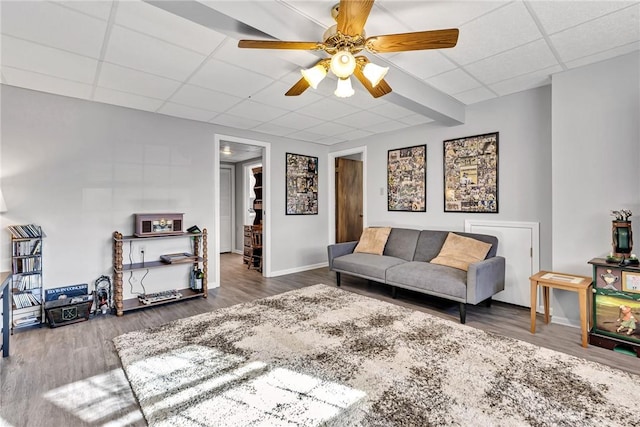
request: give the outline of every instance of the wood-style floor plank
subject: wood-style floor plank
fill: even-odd
[[[100,383],[101,377],[108,373],[121,371],[120,361],[112,343],[112,338],[127,332],[160,325],[169,321],[320,283],[335,286],[335,275],[324,268],[273,278],[263,278],[256,270],[247,270],[240,255],[222,254],[221,287],[210,291],[208,299],[196,299],[128,313],[119,318],[112,315],[98,316],[88,321],[52,329],[45,327],[16,332],[11,338],[11,356],[0,361],[0,426],[4,423],[14,427],[33,426],[147,425],[141,419],[138,405],[131,397],[129,387],[119,390]],[[537,333],[533,336],[529,331],[529,309],[497,302],[489,308],[482,306],[470,306],[467,311],[467,325],[553,349],[635,373],[640,373],[640,359],[594,346],[580,347],[580,329],[554,324],[544,325],[542,316],[538,316]],[[397,299],[392,299],[387,286],[343,275],[342,289],[429,313],[458,323],[458,304],[431,298],[412,292],[399,290]]]

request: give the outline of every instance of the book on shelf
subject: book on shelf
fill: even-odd
[[[31,324],[38,323],[40,321],[38,317],[34,315],[30,315],[28,316],[19,318],[14,320],[13,322],[15,326],[23,326]]]
[[[41,227],[34,224],[29,224],[25,225],[14,225],[8,226],[8,229],[14,238],[18,239],[31,238],[36,238],[43,237],[43,235]]]
[[[179,253],[165,254],[160,256],[161,261],[165,263],[177,263],[184,262],[197,259],[195,255],[189,253],[183,252],[185,253]]]

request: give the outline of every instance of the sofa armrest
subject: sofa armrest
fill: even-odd
[[[500,256],[495,256],[476,263],[470,264],[467,274],[467,303],[476,304],[489,298],[500,291],[504,290],[505,284],[505,258]]]
[[[348,242],[333,244],[328,246],[328,255],[329,269],[332,270],[333,268],[333,260],[337,257],[352,253],[357,245],[357,240],[352,242]]]

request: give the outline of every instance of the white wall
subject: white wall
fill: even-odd
[[[111,273],[112,256],[111,235],[116,230],[129,234],[133,232],[133,212],[184,212],[186,225],[198,224],[211,230],[214,219],[213,188],[218,182],[213,173],[214,137],[216,133],[263,141],[271,144],[274,165],[271,169],[273,186],[271,194],[273,200],[272,225],[274,232],[272,248],[272,270],[274,274],[326,262],[326,189],[321,188],[320,215],[300,217],[284,216],[284,164],[287,147],[295,146],[294,152],[325,158],[328,149],[324,146],[281,138],[114,106],[69,98],[2,85],[1,171],[2,189],[10,211],[0,216],[0,226],[3,230],[10,224],[33,222],[42,225],[47,235],[44,256],[45,288],[77,283],[92,283],[99,275]],[[1,270],[10,269],[8,232],[0,234]],[[322,160],[319,167],[320,179],[328,170]],[[215,254],[211,242],[208,254]]]
[[[550,171],[551,153],[551,91],[548,86],[472,105],[466,110],[466,124],[453,127],[425,125],[402,131],[379,135],[331,147],[331,151],[338,151],[354,146],[367,145],[368,180],[368,203],[366,207],[369,225],[387,225],[415,228],[464,231],[464,219],[506,220],[539,222],[541,233],[541,265],[549,267],[551,263],[551,207],[550,203],[551,183]],[[499,214],[489,214],[445,213],[443,197],[443,140],[486,133],[499,131]],[[411,146],[427,144],[427,213],[387,212],[386,164],[387,150]]]
[[[635,252],[640,252],[640,127],[640,53],[636,53],[557,74],[553,78],[553,199],[553,270],[591,276],[592,271],[587,262],[592,258],[605,255],[611,251],[611,210],[631,209],[634,214],[632,218],[636,244]],[[556,291],[555,316],[575,319],[578,303],[574,294]]]

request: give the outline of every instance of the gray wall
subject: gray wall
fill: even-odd
[[[101,275],[111,273],[111,234],[116,230],[129,234],[133,232],[133,212],[185,212],[185,223],[212,229],[214,219],[213,190],[218,178],[213,176],[214,137],[216,133],[270,143],[274,167],[270,171],[273,186],[271,193],[273,212],[269,213],[272,223],[272,275],[326,263],[326,160],[327,148],[323,146],[109,105],[80,100],[2,85],[1,174],[3,192],[10,211],[0,216],[0,229],[8,225],[33,222],[42,225],[48,236],[45,242],[44,279],[47,288],[75,283],[91,282]],[[294,217],[285,215],[284,154],[294,145],[296,153],[319,156],[320,192],[320,215]],[[2,270],[10,269],[8,233],[0,233],[0,257]],[[214,253],[211,243],[209,253]]]
[[[553,193],[553,269],[587,275],[593,273],[587,262],[594,257],[605,255],[611,251],[611,210],[632,209],[633,231],[636,237],[636,252],[640,252],[640,127],[640,53],[636,53],[558,74],[553,77],[553,155],[552,159]],[[572,318],[579,308],[575,294],[560,291],[555,293],[557,300],[554,306],[556,316]]]

